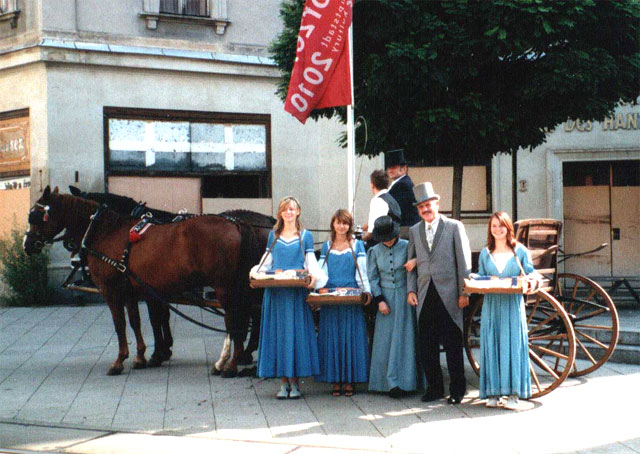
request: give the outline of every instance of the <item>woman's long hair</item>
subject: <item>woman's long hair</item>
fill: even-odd
[[[335,220],[338,220],[349,225],[348,231],[346,233],[346,238],[349,243],[353,237],[353,217],[351,213],[345,209],[338,209],[334,214],[331,219],[330,227],[331,237],[331,243],[334,243],[337,235],[334,225]]]
[[[290,205],[288,204],[294,203],[299,211],[301,212],[301,208],[300,204],[296,198],[292,196],[287,196],[280,200],[277,211],[276,219],[277,219],[276,223],[273,228],[276,235],[280,235],[284,227],[284,221],[282,217],[282,212]],[[297,215],[295,222],[296,228],[299,234],[304,227],[300,219],[300,214]]]
[[[510,217],[506,212],[502,211],[496,211],[491,217],[489,221],[488,227],[487,242],[487,246],[490,252],[494,252],[496,245],[495,239],[491,231],[491,224],[494,218],[498,220],[501,225],[506,227],[507,231],[506,236],[506,243],[511,249],[515,248],[516,244],[514,228],[512,221]]]

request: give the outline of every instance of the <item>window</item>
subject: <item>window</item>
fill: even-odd
[[[190,16],[199,16],[204,17],[208,16],[207,6],[208,0],[160,0],[160,13],[169,14],[176,14]]]
[[[227,17],[227,0],[143,0],[142,5],[142,11],[139,15],[142,19],[146,20],[148,29],[155,30],[158,28],[158,22],[169,22],[186,23],[190,25],[201,25],[214,27],[216,34],[223,35],[230,22]]]
[[[20,12],[17,4],[17,0],[0,0],[0,22],[5,21],[11,21],[11,28],[17,28],[17,19]]]
[[[270,173],[270,117],[266,115],[217,114],[201,112],[169,111],[105,108],[106,166],[108,176],[120,175],[155,176],[182,176],[197,177],[202,180],[202,196],[206,198],[269,198],[271,194]]]

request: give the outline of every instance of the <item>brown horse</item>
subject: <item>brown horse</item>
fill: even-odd
[[[219,359],[214,364],[211,370],[211,374],[227,377],[235,377],[238,372],[237,365],[249,365],[253,362],[252,354],[258,347],[263,290],[249,289],[248,293],[249,301],[242,306],[250,309],[251,327],[251,335],[246,347],[238,353],[235,349],[231,356],[231,336],[227,333]],[[106,205],[112,210],[120,214],[138,218],[143,214],[150,213],[156,223],[169,223],[178,218],[194,217],[195,215],[173,213],[148,207],[144,204],[129,197],[110,193],[87,193],[74,186],[68,186],[71,194]],[[148,363],[149,367],[159,366],[163,361],[169,359],[172,354],[171,349],[173,342],[169,320],[169,307],[161,304],[155,311],[151,307],[149,311],[156,346],[162,344],[163,348],[153,355]],[[269,233],[276,222],[275,218],[257,212],[241,209],[225,211],[219,214],[239,222],[249,224],[254,230],[257,250],[261,252],[266,249]],[[225,326],[230,327],[229,314],[225,314]],[[245,333],[249,326],[242,325],[240,330]],[[78,252],[77,246],[68,248],[73,252]],[[252,370],[244,370],[244,375]]]
[[[90,218],[98,211],[99,204],[72,195],[58,194],[57,188],[52,192],[48,186],[42,196],[30,211],[29,218],[30,229],[25,236],[24,249],[27,254],[40,252],[45,242],[51,242],[56,235],[66,228],[66,237],[77,244],[84,243],[89,251],[87,262],[93,280],[110,308],[119,342],[118,356],[108,371],[109,376],[122,373],[124,360],[129,356],[125,327],[124,306],[128,310],[130,323],[136,335],[137,351],[134,367],[143,367],[146,363],[144,356],[146,348],[141,334],[137,301],[144,298],[149,302],[150,316],[157,316],[162,304],[157,297],[179,294],[195,286],[210,286],[220,291],[218,296],[229,313],[229,328],[235,345],[241,338],[239,352],[246,333],[239,329],[245,322],[250,310],[241,306],[246,300],[244,280],[261,251],[256,248],[250,226],[219,216],[198,216],[176,223],[150,226],[143,240],[131,245],[127,272],[122,272],[122,264],[116,267],[127,245],[130,230],[139,220],[107,210],[97,219],[92,222]],[[146,285],[154,289],[151,295]]]

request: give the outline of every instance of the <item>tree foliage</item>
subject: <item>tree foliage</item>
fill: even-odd
[[[621,101],[635,103],[640,88],[640,0],[466,0],[452,1],[396,0],[360,0],[354,5],[354,61],[355,113],[365,117],[369,127],[367,155],[403,146],[412,162],[428,165],[443,164],[460,166],[474,162],[488,162],[493,154],[514,151],[543,143],[547,131],[570,118],[597,121],[609,115]],[[281,12],[285,25],[283,32],[272,45],[272,55],[283,72],[278,94],[284,101],[295,54],[295,46],[304,0],[284,0]],[[312,112],[312,117],[344,115],[342,108]]]

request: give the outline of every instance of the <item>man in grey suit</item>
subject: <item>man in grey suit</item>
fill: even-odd
[[[417,258],[417,267],[408,274],[408,304],[417,307],[418,337],[421,364],[424,370],[428,386],[421,400],[427,403],[444,397],[444,389],[442,373],[440,366],[439,347],[441,343],[445,350],[450,380],[450,395],[447,401],[451,404],[457,404],[461,402],[466,392],[466,381],[464,375],[463,350],[463,308],[469,304],[468,295],[463,294],[463,285],[471,270],[471,253],[468,239],[462,223],[439,214],[439,195],[434,193],[431,183],[427,182],[414,187],[417,208],[422,221],[412,227],[409,232],[408,259]]]

